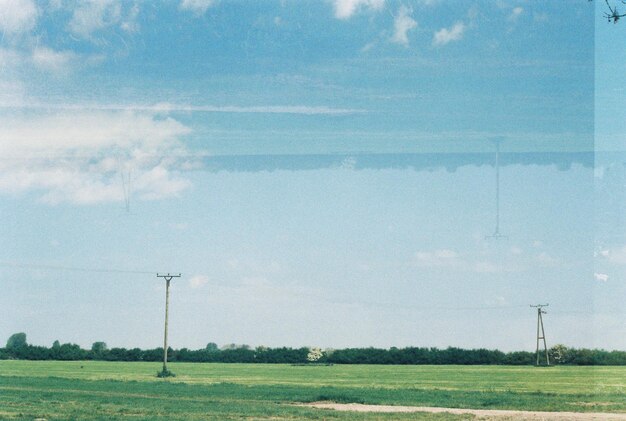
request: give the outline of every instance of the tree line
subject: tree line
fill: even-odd
[[[467,365],[534,365],[536,360],[534,352],[521,351],[503,352],[498,350],[478,349],[412,347],[383,349],[367,348],[328,349],[313,353],[316,357],[313,362],[325,364],[382,364],[415,365],[423,364],[440,365],[452,364]],[[108,348],[105,342],[95,342],[90,349],[84,349],[76,344],[55,342],[49,347],[27,344],[25,333],[18,333],[10,336],[5,348],[0,348],[0,359],[49,360],[154,361],[161,361],[163,357],[163,348],[146,349]],[[273,348],[231,344],[219,347],[214,343],[209,343],[205,348],[194,350],[186,348],[176,349],[168,348],[168,361],[175,362],[269,363],[311,364],[311,350],[316,348],[303,347],[299,348],[280,347]],[[563,345],[557,345],[549,350],[551,363],[569,365],[626,365],[626,351],[610,351],[594,349],[581,349],[569,348]]]

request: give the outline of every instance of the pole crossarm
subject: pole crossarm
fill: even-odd
[[[182,276],[182,274],[173,275],[169,273],[168,273],[165,275],[164,275],[157,273],[156,276],[162,278],[163,278],[167,281],[171,281],[174,278],[178,278]]]

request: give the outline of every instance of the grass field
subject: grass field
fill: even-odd
[[[451,420],[472,419],[471,416],[422,414],[356,414],[298,407],[292,403],[326,400],[363,403],[477,408],[591,412],[626,412],[626,367],[553,367],[549,368],[490,366],[303,366],[252,364],[207,364],[173,363],[169,367],[178,377],[162,380],[154,376],[161,366],[157,363],[18,361],[0,361],[0,419],[99,419],[106,420],[128,418],[135,420],[254,419],[418,419]]]

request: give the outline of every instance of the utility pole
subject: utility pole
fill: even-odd
[[[537,313],[538,317],[537,322],[537,332],[536,355],[536,365],[539,366],[539,362],[540,358],[539,348],[540,340],[543,340],[543,342],[545,353],[546,366],[550,366],[548,351],[545,336],[544,326],[543,325],[542,314],[546,314],[548,313],[541,308],[549,306],[549,304],[540,304],[536,305],[532,305],[529,307],[537,308]]]
[[[161,377],[168,377],[172,375],[167,369],[167,354],[168,346],[167,342],[168,338],[168,320],[169,298],[169,291],[170,283],[173,278],[177,278],[181,277],[181,274],[176,275],[172,275],[168,273],[165,275],[161,275],[157,273],[157,277],[165,279],[166,283],[166,294],[165,313],[164,336],[164,346],[163,365],[163,369],[161,373]]]

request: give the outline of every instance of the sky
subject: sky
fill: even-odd
[[[161,346],[165,287],[157,272],[182,273],[172,282],[169,337],[172,348],[203,348],[208,342],[274,346],[353,347],[423,346],[535,350],[536,311],[529,304],[551,304],[544,319],[548,344],[626,350],[625,296],[626,252],[624,217],[623,113],[626,28],[603,21],[601,2],[500,1],[388,0],[268,1],[187,0],[163,2],[124,1],[0,0],[0,237],[0,260],[4,289],[0,297],[0,342],[15,332],[27,332],[29,343],[51,346],[52,341],[148,348]]]

